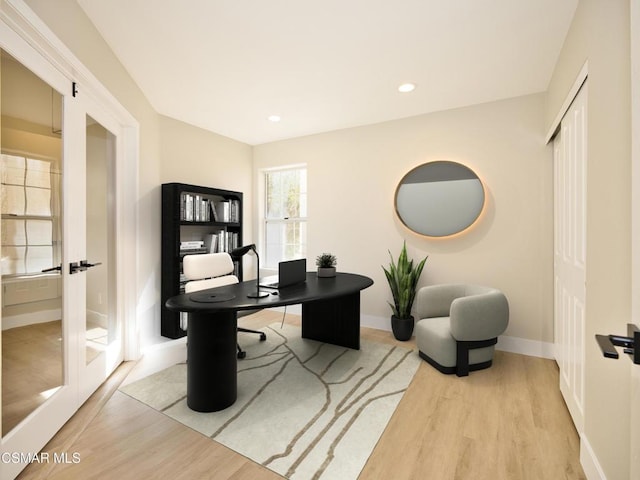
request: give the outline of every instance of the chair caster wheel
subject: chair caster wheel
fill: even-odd
[[[266,341],[266,334],[262,333],[260,336],[260,341]]]
[[[239,351],[237,354],[237,358],[240,359],[244,359],[246,356],[246,352],[244,351]]]

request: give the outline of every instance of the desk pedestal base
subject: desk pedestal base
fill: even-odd
[[[302,337],[314,340],[359,350],[360,346],[360,292],[336,297],[325,300],[318,300],[302,304]]]
[[[237,321],[236,312],[203,313],[190,313],[187,336],[187,405],[193,410],[201,412],[219,411],[226,408],[235,402],[237,395],[237,361],[236,354],[237,332]]]

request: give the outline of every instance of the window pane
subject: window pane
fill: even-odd
[[[1,210],[2,214],[15,215],[25,215],[25,206],[26,204],[24,187],[9,185],[3,185],[2,190],[2,206]]]
[[[2,245],[9,246],[17,246],[15,245],[24,246],[27,242],[27,237],[25,225],[25,220],[15,219],[3,219],[1,229],[2,237]]]
[[[306,253],[307,233],[306,222],[302,221],[291,221],[287,222],[268,222],[266,225],[266,253],[264,263],[266,268],[276,268],[279,262],[299,258],[306,258]]]
[[[51,216],[51,189],[25,187],[26,197],[26,215],[41,216]]]
[[[4,185],[24,185],[25,177],[25,158],[4,154],[2,156],[2,171],[1,180]]]
[[[27,158],[27,167],[25,179],[25,185],[34,187],[38,187],[47,189],[51,189],[51,162]]]
[[[43,245],[51,246],[53,243],[53,222],[50,220],[26,220],[26,239],[28,239],[28,244],[33,246],[38,245],[42,246]]]
[[[266,173],[266,217],[274,219],[291,218],[306,217],[306,198],[307,194],[306,175],[306,169],[297,169],[272,172]]]

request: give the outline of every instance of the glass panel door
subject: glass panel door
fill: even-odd
[[[109,201],[110,195],[114,190],[114,174],[116,137],[102,125],[87,114],[86,119],[86,183],[87,189],[86,202],[87,272],[86,311],[86,364],[90,363],[103,354],[115,343],[119,345],[121,338],[121,330],[115,310],[115,304],[112,300],[114,289],[115,272],[114,263],[115,255],[113,202]]]
[[[6,435],[36,409],[47,401],[64,384],[63,351],[64,347],[62,299],[63,285],[60,267],[63,243],[61,223],[62,213],[62,136],[61,95],[10,55],[1,51],[1,148],[0,163],[1,223],[0,260],[2,291],[2,436]]]
[[[0,404],[2,422],[1,453],[38,452],[78,408],[78,349],[72,343],[78,336],[78,321],[73,311],[73,293],[77,288],[65,267],[73,250],[74,231],[69,224],[72,189],[69,175],[74,156],[69,134],[72,126],[66,113],[71,98],[60,93],[68,89],[69,81],[22,42],[0,31],[0,39],[4,48],[0,50],[0,298],[1,302],[0,323],[2,374]],[[0,478],[14,478],[28,460],[12,458],[10,462],[0,462]]]
[[[122,324],[118,311],[118,297],[116,293],[117,253],[116,245],[115,178],[120,125],[88,99],[79,93],[76,99],[84,118],[84,157],[79,169],[84,190],[78,190],[79,197],[85,199],[80,232],[84,242],[79,252],[79,271],[84,280],[78,304],[83,321],[83,341],[84,365],[80,369],[80,398],[84,401],[110,374],[123,359]]]

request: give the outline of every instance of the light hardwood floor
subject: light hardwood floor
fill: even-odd
[[[585,479],[579,463],[579,439],[558,389],[558,370],[554,361],[496,351],[493,367],[461,378],[441,374],[423,361],[359,479],[426,479],[435,480],[456,479],[491,480],[542,479]],[[270,480],[282,477],[192,430],[115,390],[132,365],[126,363],[82,408],[44,450],[52,452],[80,453],[79,464],[53,465],[31,465],[21,474],[20,479],[162,479]],[[363,328],[361,338],[415,348],[415,342],[396,342],[390,333]],[[243,326],[257,328],[280,320],[280,313],[262,312],[242,320]],[[287,315],[287,323],[299,323],[298,317]]]
[[[8,329],[2,332],[2,430],[3,436],[47,399],[46,393],[53,393],[62,383],[63,375],[61,333],[62,329],[60,320]]]
[[[2,432],[4,436],[54,393],[63,382],[62,333],[62,322],[57,320],[44,323],[38,323],[9,329],[2,331]],[[95,348],[105,344],[105,329],[88,325],[93,338],[87,341],[86,358],[89,363],[100,354],[100,350]]]

